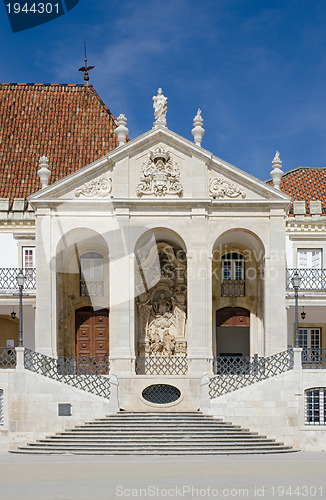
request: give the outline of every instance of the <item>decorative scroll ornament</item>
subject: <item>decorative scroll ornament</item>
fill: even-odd
[[[84,196],[89,198],[93,197],[97,197],[102,198],[107,197],[111,194],[112,188],[112,179],[108,178],[102,177],[86,183],[82,187],[75,190],[75,197]]]
[[[239,198],[237,197],[245,198],[246,196],[245,192],[238,187],[232,182],[220,176],[210,179],[209,190],[209,195],[213,198]]]
[[[183,192],[183,187],[180,181],[180,172],[176,163],[171,158],[169,152],[159,147],[154,151],[150,151],[148,159],[142,166],[141,173],[140,183],[138,184],[136,193],[139,198],[145,195],[153,195],[161,197],[168,195],[173,195],[182,196]]]

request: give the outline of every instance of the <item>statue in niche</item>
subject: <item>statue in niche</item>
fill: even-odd
[[[167,101],[167,97],[164,96],[162,92],[162,88],[159,88],[158,91],[157,96],[153,96],[153,106],[154,110],[155,124],[161,124],[165,126],[166,126]]]
[[[162,345],[161,338],[158,332],[158,330],[155,330],[154,333],[151,334],[150,339],[150,347],[151,351],[153,354],[157,354],[161,352],[162,350]]]
[[[175,344],[175,337],[172,335],[170,335],[169,330],[165,330],[163,336],[163,355],[165,355],[170,356],[174,354]]]
[[[187,296],[186,273],[186,263],[182,262],[184,256],[180,253],[177,257],[177,251],[170,245],[165,242],[158,242],[149,252],[146,259],[141,262],[137,276],[139,281],[147,289],[136,298],[138,313],[138,337],[139,355],[152,356],[186,356],[187,352]],[[151,287],[153,268],[155,268],[156,281]]]
[[[165,292],[160,293],[160,294],[159,298],[154,301],[153,304],[153,309],[155,313],[163,316],[164,315],[171,310],[172,306],[170,299],[167,299],[164,293]]]

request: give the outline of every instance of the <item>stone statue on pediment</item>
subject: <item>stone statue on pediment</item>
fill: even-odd
[[[159,87],[157,96],[153,96],[153,104],[155,121],[154,125],[161,125],[166,126],[167,101],[167,97],[164,96],[161,87],[160,89]]]

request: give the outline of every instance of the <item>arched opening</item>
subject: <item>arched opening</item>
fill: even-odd
[[[107,243],[101,235],[90,229],[82,228],[71,231],[62,237],[57,248],[56,270],[57,282],[57,347],[59,356],[97,356],[96,351],[108,357],[109,352],[108,331],[109,333],[109,255]],[[106,328],[102,344],[104,348],[100,348],[97,340],[99,328]],[[89,336],[89,340],[85,339],[87,331]],[[80,338],[84,340],[82,345]]]
[[[187,353],[187,275],[186,249],[182,239],[175,233],[166,229],[157,228],[144,234],[138,242],[135,248],[136,265],[135,270],[135,326],[136,356],[145,358],[158,357],[165,358],[175,356],[186,357]]]
[[[250,320],[250,311],[240,307],[227,307],[216,311],[216,337],[217,355],[220,356],[237,356],[236,357],[249,356],[250,352],[250,338],[249,334]]]
[[[265,253],[263,243],[257,235],[245,229],[235,228],[220,235],[215,242],[213,249],[212,269],[213,341],[213,354],[219,356],[228,354],[246,356],[257,354],[264,355],[264,283],[263,279],[264,271],[264,259]],[[231,314],[229,318],[223,319],[225,314]],[[240,317],[244,317],[244,323],[240,322]]]

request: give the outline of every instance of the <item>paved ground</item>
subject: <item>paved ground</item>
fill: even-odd
[[[318,452],[302,452],[290,454],[213,457],[183,457],[171,458],[149,457],[143,458],[137,457],[41,456],[13,455],[9,454],[0,455],[0,500],[111,500],[139,498],[168,499],[172,498],[192,500],[199,498],[214,499],[240,498],[257,499],[326,499],[326,453]]]

